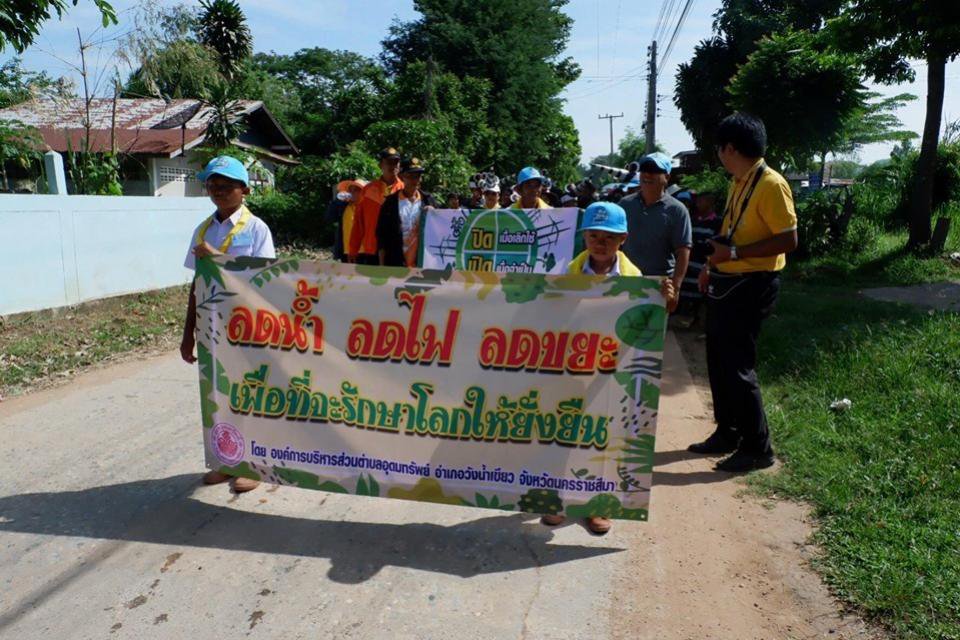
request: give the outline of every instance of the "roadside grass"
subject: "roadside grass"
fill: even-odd
[[[960,315],[862,299],[852,293],[845,278],[840,286],[800,283],[788,277],[776,314],[765,324],[762,336],[760,376],[777,453],[786,462],[779,473],[751,476],[754,487],[811,503],[819,522],[816,538],[825,552],[817,565],[837,595],[892,631],[895,638],[960,639]],[[938,273],[930,264],[904,262],[913,278]],[[830,402],[846,397],[853,402],[848,412],[830,411]],[[890,284],[885,279],[870,284]]]
[[[68,309],[21,314],[4,319],[0,325],[0,395],[5,397],[19,394],[49,382],[68,377],[77,371],[130,352],[172,348],[179,344],[189,286],[182,286],[87,303]]]
[[[898,286],[960,279],[960,267],[945,257],[933,258],[918,256],[905,250],[907,239],[907,232],[883,233],[872,240],[864,251],[841,250],[800,262],[792,262],[788,268],[789,278],[800,282],[823,284],[840,283],[850,287],[883,286]],[[946,245],[946,254],[960,251],[960,219],[953,223]]]
[[[0,398],[15,396],[69,377],[86,368],[129,355],[176,349],[180,343],[189,285],[105,299],[66,308],[21,314],[0,318]],[[278,256],[318,260],[329,259],[329,251],[302,244],[278,247]]]

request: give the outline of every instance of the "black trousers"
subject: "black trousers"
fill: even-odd
[[[713,272],[710,277],[710,287],[707,297],[706,341],[708,369],[718,434],[734,442],[740,439],[739,450],[756,455],[772,452],[767,419],[764,411],[760,388],[755,369],[757,361],[757,344],[762,322],[773,310],[781,287],[778,272],[751,273],[740,276],[726,276]]]
[[[372,254],[364,254],[362,253],[357,255],[356,263],[363,265],[379,266],[379,256]]]

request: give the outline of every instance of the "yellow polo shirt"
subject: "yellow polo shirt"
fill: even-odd
[[[794,206],[792,191],[788,183],[779,173],[767,167],[750,199],[732,238],[732,244],[738,247],[748,245],[797,228],[797,218]],[[734,180],[728,193],[727,206],[730,214],[724,218],[720,234],[725,235],[740,215],[742,205],[762,161],[760,159],[740,180]],[[723,273],[740,273],[782,270],[786,264],[785,254],[758,258],[743,258],[718,264],[713,268]]]

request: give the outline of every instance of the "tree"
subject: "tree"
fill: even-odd
[[[390,84],[383,69],[371,59],[352,52],[310,48],[288,55],[258,53],[252,58],[250,70],[264,73],[281,83],[281,90],[295,93],[300,104],[299,112],[290,113],[290,120],[282,124],[289,127],[295,140],[305,154],[327,155],[335,152],[361,137],[367,127],[385,117],[385,100]]]
[[[7,172],[7,167],[9,163],[25,168],[42,156],[38,150],[43,147],[41,138],[36,130],[16,120],[0,120],[0,178],[2,178],[2,189],[7,192],[13,191]]]
[[[226,78],[232,79],[241,67],[244,61],[253,54],[253,39],[244,14],[235,0],[201,0],[200,4],[203,10],[198,20],[197,34],[200,42],[218,55],[221,71]]]
[[[930,242],[933,205],[934,175],[943,108],[946,63],[960,55],[960,4],[954,0],[928,0],[924,2],[904,2],[897,0],[852,0],[837,19],[831,22],[829,28],[837,47],[846,51],[857,52],[863,56],[867,73],[877,82],[888,83],[910,80],[915,75],[908,60],[919,59],[926,61],[928,86],[925,121],[910,208],[910,225],[909,245],[913,248],[923,247]]]
[[[763,120],[769,137],[769,157],[775,162],[786,161],[793,166],[803,166],[809,158],[836,148],[844,135],[844,127],[863,104],[865,91],[860,82],[859,68],[854,57],[823,48],[812,33],[804,31],[792,31],[764,38],[731,80],[727,89],[733,109],[750,112]]]
[[[61,19],[68,7],[67,0],[0,0],[0,52],[9,44],[20,54],[32,44],[40,29],[41,25],[55,14]],[[93,0],[101,14],[103,28],[117,23],[116,12],[106,0]],[[80,0],[72,0],[71,5],[76,6]]]
[[[122,93],[123,97],[157,97],[166,99],[201,98],[209,93],[222,81],[217,58],[210,50],[196,42],[188,40],[177,40],[145,56],[141,61],[140,67],[128,78]]]
[[[791,29],[815,32],[822,27],[826,19],[836,14],[843,0],[723,0],[721,7],[714,15],[714,35],[698,43],[690,61],[679,65],[673,101],[681,113],[681,120],[693,137],[698,149],[711,164],[716,162],[713,152],[716,125],[733,110],[726,89],[737,70],[755,50],[763,37]]]
[[[56,96],[60,94],[62,85],[60,81],[52,79],[46,72],[35,73],[27,71],[22,68],[20,58],[15,57],[0,65],[0,108],[5,108],[31,99],[38,96]]]
[[[473,155],[470,160],[485,167],[491,165],[500,174],[511,173],[522,166],[537,164],[555,177],[576,173],[580,145],[570,139],[571,123],[562,118],[562,104],[558,97],[563,88],[578,77],[580,69],[570,58],[562,58],[572,28],[572,19],[561,11],[567,0],[490,0],[480,3],[470,3],[459,0],[416,0],[414,4],[422,17],[415,21],[394,23],[383,43],[382,61],[395,77],[413,63],[433,61],[439,70],[449,72],[460,78],[479,78],[488,81],[496,92],[489,101],[485,117],[493,136],[492,158]],[[564,143],[558,150],[550,148],[558,134]]]
[[[372,154],[383,147],[394,146],[406,157],[417,157],[424,163],[426,170],[423,183],[426,190],[457,190],[467,183],[474,169],[463,155],[456,151],[456,138],[452,127],[446,122],[435,120],[420,119],[414,120],[403,119],[379,122],[370,126],[365,133],[364,138],[368,151]]]

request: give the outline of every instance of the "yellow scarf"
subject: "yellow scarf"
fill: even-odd
[[[218,249],[219,253],[226,253],[231,245],[234,238],[247,224],[253,215],[245,205],[241,205],[241,214],[239,219],[230,231]],[[210,226],[216,218],[216,212],[201,225],[197,233],[197,237],[194,244],[197,246],[203,243],[206,234]]]

